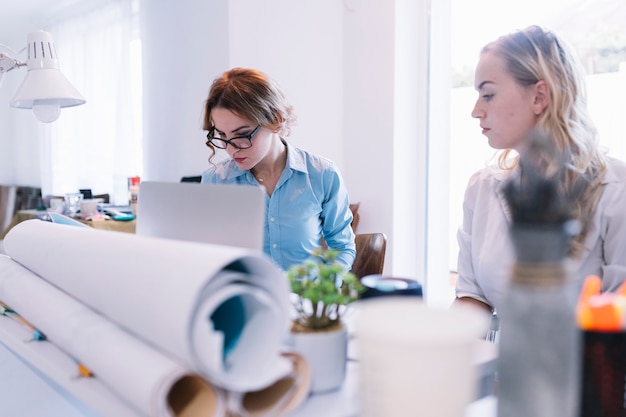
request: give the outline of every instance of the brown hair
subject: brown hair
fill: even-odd
[[[214,80],[211,86],[205,106],[203,129],[209,132],[214,126],[211,116],[212,108],[221,108],[231,111],[240,117],[251,120],[264,127],[274,130],[278,130],[281,137],[285,137],[289,135],[291,127],[295,122],[295,117],[292,106],[286,101],[286,96],[280,86],[271,78],[259,70],[244,68],[233,68]],[[215,150],[208,140],[206,144],[212,151],[209,161],[214,157]]]

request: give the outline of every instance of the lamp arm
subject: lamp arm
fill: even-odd
[[[0,52],[0,85],[2,84],[2,80],[4,73],[8,72],[15,68],[25,66],[27,65],[27,63],[12,57],[16,55],[14,51],[6,46],[0,43],[0,49],[4,49],[9,52]]]
[[[0,52],[0,74],[5,73],[17,67],[25,66],[28,64],[25,62],[23,62],[11,57],[12,56]]]

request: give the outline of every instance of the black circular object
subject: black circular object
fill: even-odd
[[[414,280],[401,278],[387,277],[380,275],[369,275],[361,278],[361,284],[366,288],[360,297],[362,299],[383,296],[413,296],[422,297],[422,287],[420,283]]]

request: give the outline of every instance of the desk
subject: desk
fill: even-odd
[[[30,364],[11,348],[23,350],[28,349],[30,345],[22,346],[22,337],[15,337],[15,330],[24,331],[20,324],[4,316],[0,316],[0,379],[0,410],[2,415],[18,415],[22,417],[55,417],[61,415],[68,417],[99,417],[97,413],[76,397],[48,378],[39,370]],[[332,392],[310,396],[302,406],[282,417],[359,417],[359,363],[355,360],[348,360],[346,379],[340,388]],[[497,356],[497,345],[486,342],[477,341],[476,364],[479,370],[478,378],[482,379],[488,375],[493,378]],[[496,398],[488,392],[479,392],[479,398],[468,406],[464,417],[496,417]],[[120,411],[115,417],[129,416],[138,417],[133,413],[124,413]],[[358,353],[354,351],[354,344],[350,342],[348,356]],[[94,389],[94,395],[102,393]]]
[[[107,219],[107,220],[86,221],[81,219],[75,219],[90,226],[97,229],[115,231],[129,233],[135,233],[136,220],[126,221],[119,221]],[[41,215],[45,215],[46,211],[40,210],[19,210],[14,216],[11,222],[8,226],[7,229],[0,234],[0,240],[4,239],[4,238],[11,228],[23,221],[37,218]]]
[[[76,408],[76,415],[90,416],[95,414],[83,405],[81,410],[77,404],[81,403],[57,385],[43,377],[36,369],[42,369],[42,365],[32,367],[20,360],[26,350],[35,343],[23,344],[24,338],[13,337],[18,339],[13,348],[17,354],[22,356],[15,356],[11,350],[0,358],[0,386],[5,389],[0,389],[0,410],[18,410],[13,415],[43,417],[57,415],[72,415],[62,410],[72,407]],[[348,361],[348,374],[341,388],[334,392],[322,395],[315,395],[307,399],[305,403],[288,417],[354,417],[359,415],[359,363],[354,361]],[[0,322],[4,321],[8,324],[16,324],[8,318],[0,316]],[[41,405],[45,395],[48,402],[42,414]],[[466,417],[486,417],[490,414],[470,414]],[[55,226],[44,223],[31,222],[36,226]],[[0,345],[5,344],[7,339],[0,336]],[[59,361],[48,360],[45,364],[55,364]],[[124,414],[109,413],[118,417],[124,416]],[[493,348],[493,345],[485,344],[486,348]],[[7,364],[13,363],[15,370]],[[97,377],[90,381],[99,382]],[[102,234],[111,237],[116,236],[109,234]],[[455,395],[452,391],[447,395]],[[116,235],[130,238],[131,236]],[[64,228],[68,230],[75,230],[72,228]],[[83,233],[88,236],[92,233]]]
[[[47,378],[37,370],[23,361],[0,341],[0,389],[0,402],[3,415],[18,415],[22,417],[54,417],[62,415],[66,417],[99,417],[99,415]],[[308,398],[304,405],[283,417],[358,417],[358,362],[349,361],[347,367],[347,374],[345,382],[339,390],[330,393],[314,395]],[[464,417],[496,417],[496,400],[494,396],[486,396],[470,404]]]

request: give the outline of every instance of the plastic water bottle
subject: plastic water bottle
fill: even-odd
[[[578,417],[578,398],[580,382],[580,351],[581,335],[576,325],[575,312],[577,297],[577,286],[571,282],[563,262],[570,237],[562,225],[513,225],[511,233],[517,257],[503,305],[498,311],[500,318],[500,349],[498,367],[498,417]]]
[[[134,177],[130,177],[128,181],[129,183],[129,203],[133,214],[137,216],[137,210],[139,194],[140,183],[140,179],[139,175]]]

